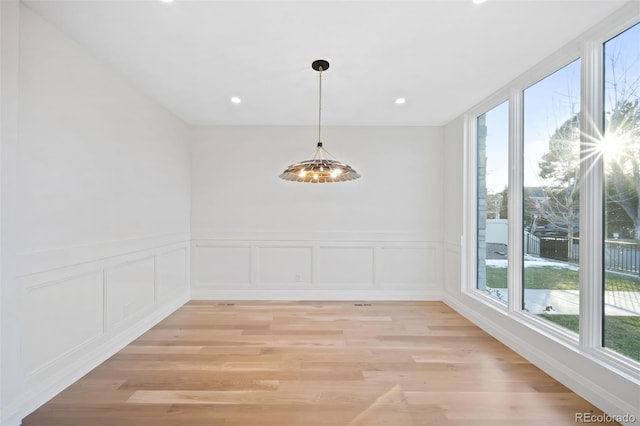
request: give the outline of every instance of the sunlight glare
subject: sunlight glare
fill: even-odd
[[[600,139],[597,146],[598,151],[603,155],[605,161],[614,160],[618,158],[623,154],[625,145],[625,138],[618,134],[612,133],[608,133],[605,137]]]

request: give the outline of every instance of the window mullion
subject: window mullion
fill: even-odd
[[[603,136],[603,43],[585,42],[582,63],[581,112],[580,122],[581,132],[581,153],[580,222],[581,226],[579,254],[581,266],[580,273],[580,346],[585,349],[601,348],[602,344],[603,284],[603,258],[602,249],[603,227],[603,161],[601,155],[596,155],[595,143]]]
[[[512,90],[510,94],[509,111],[509,199],[508,209],[510,220],[508,226],[508,295],[508,307],[510,311],[520,311],[522,307],[522,246],[523,232],[522,227],[523,207],[522,203],[523,197],[523,176],[522,172],[523,156],[523,98],[521,90]]]
[[[477,275],[477,155],[476,116],[466,115],[464,124],[465,138],[467,142],[465,153],[465,171],[466,193],[463,202],[463,211],[470,212],[466,217],[463,226],[463,248],[465,251],[461,264],[461,276],[466,278],[461,283],[461,290],[464,292],[472,291],[476,289]]]

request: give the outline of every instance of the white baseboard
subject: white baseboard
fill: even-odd
[[[491,335],[580,396],[601,409],[611,416],[630,416],[636,419],[640,419],[640,409],[615,395],[598,383],[591,380],[582,372],[575,370],[572,365],[560,363],[546,352],[539,349],[517,335],[510,332],[500,325],[461,302],[455,297],[444,292],[443,301],[452,308]],[[626,425],[638,425],[634,423],[622,423]]]
[[[204,289],[192,288],[191,292],[192,300],[290,300],[311,301],[315,300],[334,301],[368,300],[375,301],[429,301],[442,300],[442,292],[438,290],[377,290],[372,289],[343,291],[327,289],[307,289],[303,291],[263,289],[240,289],[236,290],[218,289]]]
[[[86,352],[78,362],[68,366],[38,385],[31,388],[28,393],[21,398],[19,403],[5,408],[0,421],[1,426],[17,426],[21,424],[21,419],[54,397],[66,388],[102,363],[190,300],[190,296],[187,292],[176,297],[119,333],[109,338],[93,350]]]

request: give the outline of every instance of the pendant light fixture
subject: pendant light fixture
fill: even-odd
[[[329,68],[329,63],[325,60],[317,60],[312,63],[312,68],[319,72],[319,100],[318,123],[318,139],[317,146],[311,160],[307,160],[290,165],[279,177],[285,180],[298,182],[319,183],[341,182],[358,179],[361,176],[350,166],[337,160],[333,155],[323,148],[323,144],[321,140],[321,116],[322,94],[322,72]],[[332,158],[332,159],[325,158],[325,153]]]

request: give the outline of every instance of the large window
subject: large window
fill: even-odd
[[[507,299],[507,280],[508,208],[508,141],[509,127],[508,102],[505,102],[478,117],[476,130],[477,138],[477,259],[477,289],[482,290],[496,300],[506,303]]]
[[[603,246],[604,256],[603,345],[633,359],[640,361],[640,151],[640,23],[608,41],[604,45],[604,121],[605,135],[600,144],[604,162],[605,192],[605,228]]]
[[[468,269],[465,288],[483,302],[567,345],[600,361],[640,378],[640,23],[620,14],[617,29],[596,28],[582,40],[570,45],[510,84],[468,115],[469,151],[471,173],[467,174],[467,205],[477,207],[465,226],[474,232],[467,233],[466,259],[476,267]]]
[[[577,333],[579,308],[579,261],[578,256],[579,234],[580,136],[579,108],[580,104],[580,61],[576,60],[526,89],[523,95],[523,265],[523,298],[522,309]]]

